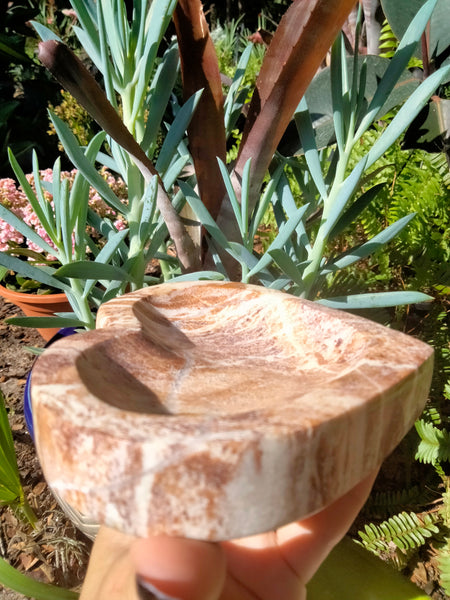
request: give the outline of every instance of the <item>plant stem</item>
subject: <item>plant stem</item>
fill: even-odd
[[[171,278],[171,272],[165,260],[160,260],[159,262],[161,270],[163,277],[163,281],[166,282]],[[167,249],[166,249],[165,245],[162,245],[159,250],[163,253],[166,253]]]
[[[317,278],[328,239],[329,233],[333,227],[327,226],[327,234],[323,235],[323,228],[327,220],[343,184],[345,179],[347,168],[354,142],[354,133],[353,128],[355,120],[351,120],[353,126],[348,130],[346,142],[342,153],[339,157],[335,176],[332,187],[328,195],[324,200],[324,207],[318,232],[310,253],[308,259],[312,262],[306,267],[302,278],[305,284],[304,297],[308,298],[312,288]]]
[[[68,299],[78,318],[90,329],[95,329],[95,320],[90,309],[87,297],[84,295],[82,281],[75,279],[71,279],[71,288],[74,293],[67,293]]]
[[[18,508],[23,514],[33,528],[34,529],[38,520],[36,515],[24,495],[22,495]]]

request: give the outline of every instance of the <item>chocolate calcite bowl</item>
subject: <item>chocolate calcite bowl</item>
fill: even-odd
[[[315,512],[348,491],[383,460],[402,439],[424,407],[432,375],[432,349],[420,341],[361,318],[265,288],[235,283],[204,282],[165,284],[130,293],[101,306],[96,329],[55,342],[35,363],[32,381],[32,401],[38,453],[49,485],[71,506],[99,522],[133,535],[166,534],[213,540],[231,539],[265,531]]]

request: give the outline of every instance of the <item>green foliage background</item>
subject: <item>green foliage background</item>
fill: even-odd
[[[449,174],[445,155],[428,153],[418,149],[404,150],[400,139],[386,153],[368,172],[365,185],[384,184],[374,201],[364,210],[358,223],[353,224],[341,238],[341,250],[351,239],[358,238],[363,242],[397,220],[413,212],[416,216],[408,225],[390,244],[386,250],[376,253],[365,262],[342,273],[328,283],[335,289],[340,289],[353,285],[382,289],[424,289],[429,291],[450,284],[450,214],[449,210],[450,196]],[[381,134],[383,127],[381,123],[366,133],[352,158],[355,164]]]

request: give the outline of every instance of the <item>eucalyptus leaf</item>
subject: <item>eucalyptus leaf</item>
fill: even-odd
[[[99,193],[106,202],[113,208],[125,215],[128,213],[128,207],[123,204],[117,197],[80,148],[76,138],[66,124],[54,114],[50,112],[50,117],[69,157],[73,163],[83,174],[89,182]],[[99,135],[105,135],[104,133]]]
[[[106,244],[100,251],[96,257],[95,262],[100,264],[104,264],[108,263],[115,254],[120,245],[125,238],[128,234],[128,230],[126,229],[114,234],[110,236]],[[94,285],[95,285],[96,279],[94,278],[86,281],[84,291],[84,295],[87,296]],[[85,272],[83,270],[83,278]]]
[[[36,231],[26,224],[23,220],[18,217],[11,211],[5,207],[0,202],[0,218],[9,224],[26,238],[40,247],[45,251],[53,255],[57,254],[57,250],[51,246],[42,238],[36,233]]]
[[[188,203],[195,213],[198,219],[207,230],[212,237],[222,248],[227,249],[229,244],[227,239],[198,196],[187,183],[179,180],[178,184]]]
[[[115,31],[109,33],[107,24],[105,21],[105,14],[113,12],[107,8],[103,10],[102,6],[106,3],[101,1],[97,3],[97,17],[98,37],[100,45],[100,56],[101,66],[99,70],[103,73],[105,90],[108,98],[113,107],[117,108],[117,103],[115,95],[115,89],[122,91],[124,84],[124,75],[123,54],[121,54],[122,59],[119,65],[114,60],[114,51],[108,44],[108,39],[111,39],[111,34],[115,38]]]
[[[54,40],[60,42],[62,41],[60,37],[52,30],[47,27],[36,21],[32,20],[30,23],[36,31],[37,33],[43,41]]]
[[[252,268],[248,275],[249,278],[256,274],[268,266],[273,260],[270,253],[273,250],[282,248],[288,241],[302,219],[307,209],[307,206],[302,206],[297,209],[295,216],[291,216],[279,229],[278,235],[269,246],[266,252],[259,260],[256,266]]]
[[[183,138],[190,121],[202,94],[201,89],[185,102],[177,114],[174,121],[170,127],[161,149],[155,166],[157,171],[162,175],[168,167],[181,139]]]
[[[163,117],[168,105],[171,94],[177,78],[179,67],[179,58],[177,44],[172,44],[164,54],[161,62],[157,69],[150,86],[148,105],[148,112],[151,117],[147,121],[143,138],[141,144],[141,146],[146,153],[150,149],[152,155],[156,146],[158,133],[160,129]]]
[[[242,173],[241,192],[241,229],[246,239],[247,238],[249,222],[249,206],[250,184],[250,180],[251,158],[250,158],[245,165]],[[253,239],[254,238],[250,237],[250,243],[253,247]]]
[[[81,27],[74,26],[74,31],[79,41],[81,46],[83,47],[98,70],[101,71],[103,67],[103,63],[101,53],[100,44],[98,40],[97,30],[96,29],[94,37],[88,35],[85,30],[80,28]]]
[[[432,152],[441,152],[443,141],[450,139],[450,100],[436,96],[433,96],[426,108],[426,116],[423,120],[422,113],[420,113],[410,126],[404,137],[403,144],[405,148],[420,148]],[[417,125],[420,121],[420,126]]]
[[[304,150],[305,156],[309,171],[318,191],[322,198],[326,198],[327,192],[322,172],[322,168],[318,151],[312,122],[310,113],[308,109],[306,98],[304,96],[298,107],[294,116],[301,143]]]
[[[122,268],[109,264],[101,263],[90,261],[76,261],[61,266],[55,273],[58,277],[82,279],[94,279],[99,280],[104,279],[122,281],[130,280],[130,274]]]
[[[86,328],[88,325],[77,318],[73,318],[54,316],[56,317],[12,317],[5,320],[8,324],[25,327],[29,327],[42,329],[47,328],[54,328],[75,327]]]
[[[319,72],[313,80],[305,93],[305,99],[310,113],[316,139],[316,145],[318,149],[325,148],[336,141],[333,122],[333,111],[331,99],[331,88],[330,67]],[[366,71],[364,88],[361,88],[361,92],[367,104],[371,102],[379,84],[389,65],[389,59],[368,55],[370,56],[359,57],[357,62],[360,76],[362,78],[362,71]],[[379,111],[380,114],[385,114],[405,101],[419,85],[420,81],[406,70],[396,81],[392,91]],[[297,140],[285,140],[281,147],[281,151],[286,154],[304,154],[304,149],[299,144],[295,145]],[[347,66],[349,77],[353,77],[353,58],[347,57]]]
[[[228,135],[230,134],[235,125],[247,95],[247,90],[243,96],[243,100],[239,102],[240,96],[239,91],[243,81],[251,55],[253,49],[253,45],[249,44],[244,50],[239,60],[236,70],[234,74],[232,83],[225,98],[224,109],[225,115],[224,119],[225,125],[225,129]]]
[[[272,257],[282,270],[284,275],[290,276],[291,280],[299,286],[303,286],[302,276],[302,272],[298,265],[294,262],[290,256],[285,253],[282,249],[273,249],[269,251],[269,252]]]
[[[190,154],[187,154],[180,156],[173,161],[172,161],[164,175],[163,180],[163,185],[166,190],[170,190],[174,184],[176,180],[180,176],[183,169],[190,160]]]
[[[347,267],[377,251],[384,245],[396,237],[401,230],[404,229],[415,215],[413,213],[400,219],[386,228],[366,242],[355,248],[354,247],[335,259],[321,271],[321,276]]]
[[[140,64],[137,64],[135,74],[137,78],[134,82],[134,100],[132,112],[132,118],[135,118],[144,100],[148,85],[149,79],[154,67],[154,63],[160,43],[170,21],[178,0],[153,0],[150,6],[150,11],[146,23],[145,44],[141,54]]]
[[[381,157],[392,144],[397,140],[400,135],[418,114],[428,101],[430,97],[441,84],[446,81],[450,74],[450,66],[440,69],[426,78],[424,82],[417,88],[400,109],[381,136],[370,150],[367,156],[367,163],[366,168],[368,168]]]
[[[152,223],[156,208],[156,197],[158,185],[158,179],[155,175],[147,186],[142,201],[142,210],[139,225],[139,237],[141,245],[144,246],[147,240],[152,227],[157,225]]]
[[[429,0],[421,8],[415,16],[402,38],[398,47],[377,87],[376,91],[370,103],[369,107],[355,136],[357,140],[376,118],[382,116],[384,111],[384,106],[396,82],[405,71],[409,61],[424,31],[433,11],[437,0]]]
[[[434,300],[432,297],[420,292],[407,292],[400,291],[394,292],[368,293],[364,294],[343,296],[317,300],[318,303],[331,308],[347,310],[365,309],[372,308],[388,307],[426,302],[430,302]]]
[[[224,182],[226,191],[232,207],[236,221],[238,225],[240,233],[242,238],[244,237],[245,233],[243,226],[243,219],[241,211],[241,206],[238,199],[235,191],[229,174],[226,166],[223,161],[219,158],[217,158],[221,175]]]
[[[110,0],[99,0],[97,3],[99,13],[104,21],[110,55],[115,67],[116,73],[120,73],[123,79],[125,67],[125,57],[124,52],[125,44],[125,40],[121,34],[120,22],[123,17],[124,4],[120,2],[113,6]],[[102,71],[104,73],[108,70],[104,68]]]
[[[366,167],[367,161],[367,157],[364,157],[356,166],[340,187],[334,199],[329,198],[324,208],[323,217],[320,229],[320,234],[325,240],[329,235],[338,221],[350,198],[354,192]]]
[[[336,223],[328,236],[333,239],[345,230],[350,224],[355,222],[359,216],[368,205],[372,203],[372,202],[386,185],[385,183],[381,183],[374,186],[365,192],[354,202],[350,206],[342,215]]]
[[[202,281],[204,280],[217,281],[222,281],[225,279],[224,275],[215,271],[199,271],[194,273],[188,273],[174,277],[169,281],[175,282]]]
[[[346,134],[344,125],[345,121],[344,100],[343,77],[344,53],[342,33],[337,38],[332,47],[331,56],[331,66],[330,70],[332,107],[333,116],[334,132],[336,139],[338,150],[341,155],[344,151]]]
[[[253,212],[249,228],[249,232],[248,235],[249,239],[253,240],[257,232],[257,230],[263,218],[267,211],[269,205],[272,200],[274,195],[283,171],[283,165],[280,165],[272,176]]]
[[[26,261],[21,260],[17,258],[0,252],[0,264],[13,271],[28,278],[33,279],[47,286],[59,289],[65,292],[70,290],[70,286],[56,278],[51,273],[56,274],[56,270],[54,269],[33,266]]]
[[[53,242],[55,243],[54,228],[49,226],[46,213],[42,208],[35,194],[24,173],[11,150],[8,148],[9,161],[20,184],[32,208],[39,220],[51,237]],[[30,233],[31,228],[27,229],[30,234],[25,234],[22,230],[23,226],[19,223],[20,219],[14,220],[15,224],[11,223],[12,217],[7,218],[1,217],[8,222],[23,235],[30,238],[30,235],[39,239],[42,243],[36,242],[40,247],[56,255],[57,251],[40,237],[37,233]],[[35,185],[39,186],[39,178]],[[24,225],[26,224],[22,221]]]
[[[97,4],[96,0],[71,0],[71,3],[74,9],[76,10],[77,16],[82,25],[83,29],[91,39],[95,39],[97,31],[95,20],[96,20],[97,10]]]

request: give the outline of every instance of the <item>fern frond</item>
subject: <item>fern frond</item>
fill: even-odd
[[[450,539],[449,535],[450,531],[450,492],[447,486],[447,491],[442,494],[442,505],[439,512],[447,531],[444,544],[438,549],[438,562],[440,574],[440,583],[446,594],[450,595]]]
[[[404,511],[377,525],[373,523],[366,524],[364,530],[358,532],[361,539],[360,544],[373,553],[379,556],[387,556],[395,560],[393,553],[393,546],[397,548],[402,553],[407,555],[425,544],[426,539],[439,532],[436,522],[441,518],[438,514],[430,513],[425,513],[419,517],[416,513],[412,512],[408,513]]]
[[[382,25],[379,40],[379,56],[386,58],[392,58],[398,48],[399,42],[392,30],[387,20],[385,19]],[[408,68],[410,69],[415,67],[422,68],[423,64],[421,60],[413,56],[409,61]]]
[[[442,425],[443,422],[441,414],[435,406],[430,406],[425,408],[422,415],[422,419],[427,421],[435,426]]]
[[[447,528],[450,528],[450,491],[448,490],[442,494],[442,504],[440,508],[439,512],[444,523]],[[450,550],[450,545],[449,548]]]
[[[446,594],[450,595],[450,540],[447,538],[447,543],[444,547],[439,550],[438,555],[438,560],[440,575],[440,584]]]
[[[450,400],[450,383],[446,383],[444,387],[444,397],[447,399],[445,400]]]
[[[434,169],[438,172],[442,179],[442,183],[448,188],[450,188],[450,173],[449,166],[446,155],[443,153],[430,153],[429,156],[430,162]]]
[[[415,510],[417,513],[417,508],[423,508],[433,500],[434,496],[426,489],[416,485],[410,488],[398,490],[384,491],[373,493],[369,498],[364,508],[364,515],[369,518],[387,518],[392,515],[394,515],[403,510]]]
[[[434,464],[444,461],[450,461],[450,433],[444,428],[440,429],[422,419],[417,421],[415,425],[417,433],[421,439],[415,455],[416,459],[423,463]]]
[[[390,26],[387,20],[385,19],[382,25],[379,40],[379,55],[384,58],[390,58],[394,55],[399,43]]]

